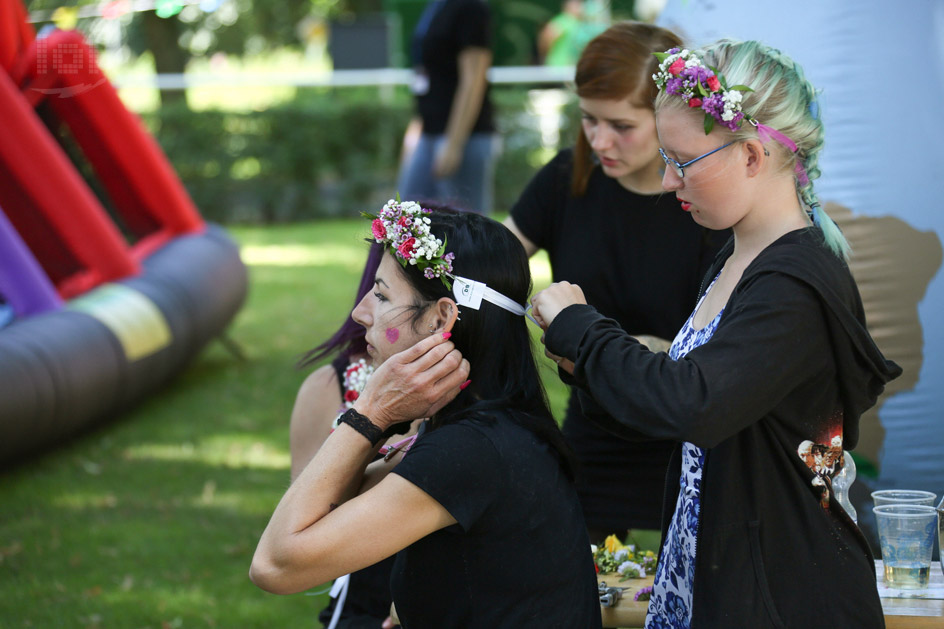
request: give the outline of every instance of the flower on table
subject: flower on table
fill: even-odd
[[[634,601],[649,601],[650,597],[653,590],[653,586],[646,586],[637,591],[634,597]]]
[[[627,578],[640,578],[646,576],[646,572],[644,567],[638,563],[627,560],[620,564],[617,570],[620,575]]]
[[[620,541],[616,535],[609,535],[604,542],[604,547],[607,551],[611,553],[615,553],[616,551],[624,548],[624,544]]]
[[[653,551],[638,551],[634,545],[626,545],[614,535],[609,535],[601,547],[591,546],[592,555],[597,573],[619,573],[621,582],[632,578],[640,578],[655,572],[657,557]]]

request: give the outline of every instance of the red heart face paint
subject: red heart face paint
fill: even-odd
[[[400,334],[398,328],[387,328],[385,334],[386,334],[386,338],[390,344],[396,343],[399,338]]]

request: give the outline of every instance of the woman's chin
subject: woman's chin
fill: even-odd
[[[389,354],[385,354],[379,351],[378,348],[368,343],[366,348],[368,356],[367,361],[372,367],[377,368],[389,358]]]
[[[620,167],[620,163],[616,162],[610,165],[606,164],[608,163],[601,162],[600,166],[602,171],[607,177],[612,178],[618,178],[625,174],[625,169]]]

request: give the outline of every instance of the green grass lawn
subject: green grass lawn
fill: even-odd
[[[130,412],[56,450],[0,474],[0,627],[158,627],[318,627],[316,616],[327,595],[272,596],[255,588],[246,576],[256,541],[289,480],[288,420],[295,393],[307,372],[293,369],[299,354],[329,336],[350,310],[365,255],[365,221],[337,220],[297,225],[231,228],[251,273],[249,299],[228,332],[248,356],[244,363],[235,358],[218,342],[211,343],[175,381]],[[561,418],[567,394],[547,359],[539,359],[555,415]],[[548,261],[542,254],[531,261],[537,289],[549,283]]]

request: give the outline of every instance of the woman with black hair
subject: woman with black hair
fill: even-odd
[[[349,313],[344,322],[330,338],[305,353],[298,362],[297,368],[308,367],[329,356],[335,355],[331,362],[316,369],[307,376],[298,391],[291,416],[290,429],[291,477],[293,483],[333,430],[339,414],[351,407],[376,366],[368,354],[364,327],[353,320]],[[391,557],[337,580],[331,591],[331,600],[318,616],[320,623],[332,629],[358,629],[366,627],[379,627],[388,617],[392,600],[389,590],[389,583],[393,562]],[[384,252],[382,244],[373,243],[370,247],[354,301],[354,307],[373,289],[376,272]],[[383,446],[378,457],[388,454],[385,450],[394,449],[405,435],[398,435]],[[399,460],[399,454],[392,453],[385,468],[390,470]]]
[[[353,319],[365,327],[368,354],[380,365],[340,423],[282,499],[260,540],[249,575],[261,588],[278,593],[295,593],[397,554],[390,588],[403,627],[601,627],[596,581],[585,526],[573,484],[572,457],[550,413],[535,363],[523,308],[532,287],[527,258],[517,238],[500,224],[476,214],[424,209],[413,203],[389,202],[372,225],[373,236],[388,249],[379,265],[373,289],[354,310]],[[403,460],[377,483],[365,472],[383,442],[406,421],[429,416]]]

